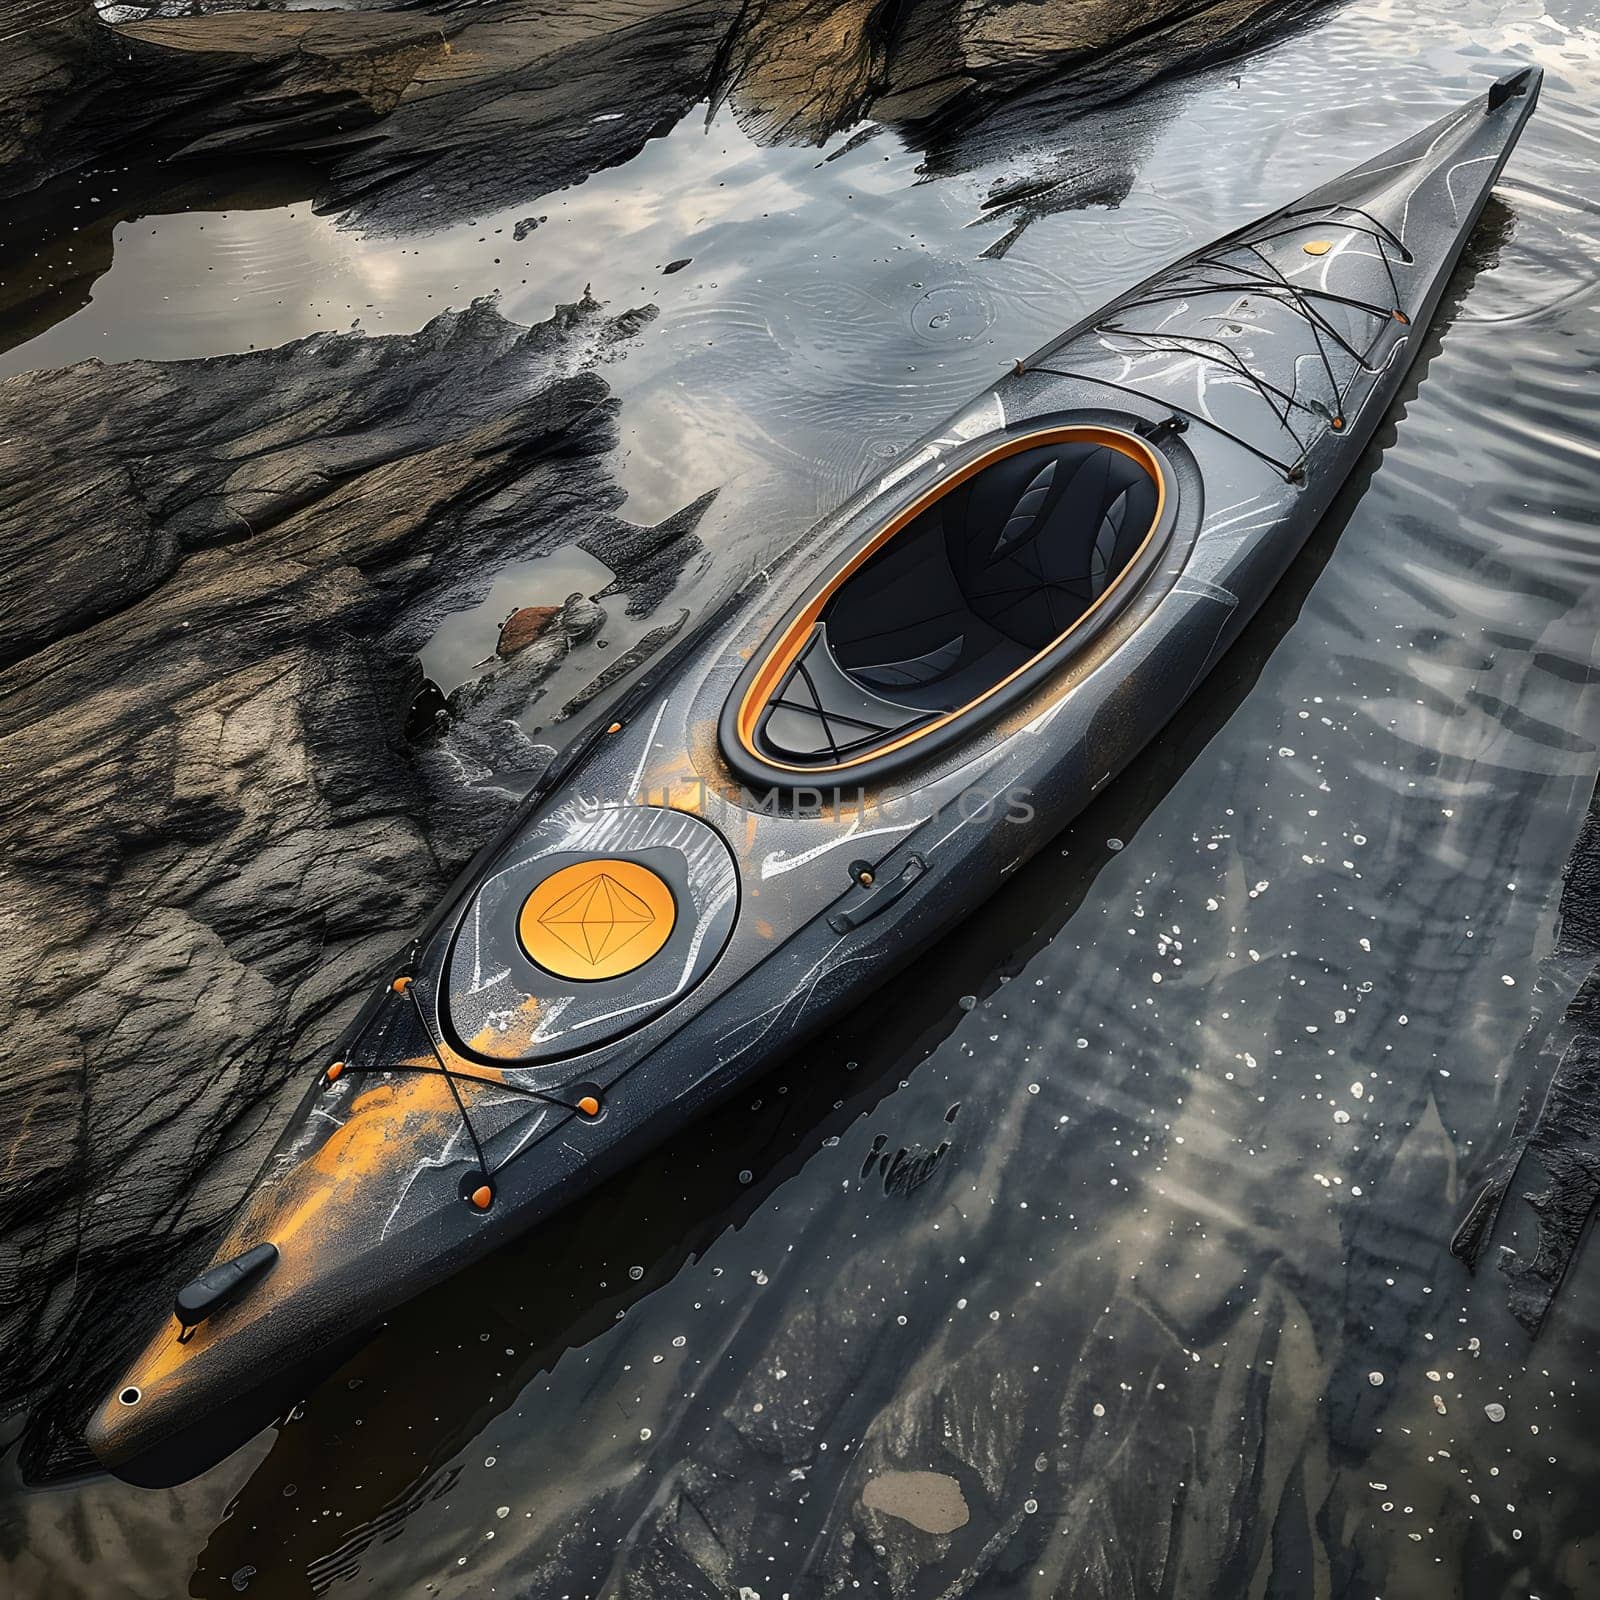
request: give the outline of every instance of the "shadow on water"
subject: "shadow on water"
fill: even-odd
[[[1477,273],[1491,267],[1516,222],[1512,211],[1493,199],[1458,269],[1396,405],[1289,573],[1164,737],[1138,757],[1061,836],[962,927],[863,1006],[733,1102],[600,1189],[571,1212],[407,1306],[295,1413],[211,1537],[193,1576],[194,1595],[226,1594],[232,1574],[252,1563],[251,1593],[273,1595],[320,1590],[358,1571],[364,1551],[399,1534],[411,1512],[448,1492],[456,1474],[450,1460],[530,1385],[660,1289],[726,1231],[739,1231],[829,1140],[860,1139],[864,1179],[875,1165],[886,1189],[914,1187],[928,1175],[961,1125],[957,1106],[941,1125],[873,1129],[870,1116],[954,1029],[972,1003],[997,993],[1074,916],[1111,858],[1109,839],[1129,840],[1245,700],[1316,585]],[[281,1508],[309,1484],[336,1489],[337,1517],[286,1521]]]

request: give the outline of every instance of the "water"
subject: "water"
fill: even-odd
[[[753,143],[732,113],[694,112],[630,163],[563,192],[421,238],[363,236],[292,202],[127,221],[87,306],[9,352],[8,370],[80,359],[197,356],[351,323],[390,332],[490,290],[522,321],[582,292],[663,312],[607,376],[622,399],[624,515],[648,522],[719,486],[718,573],[757,562],[1015,356],[1183,248],[1287,198],[1440,113],[1510,57],[1544,64],[1546,88],[1401,409],[1281,590],[1175,726],[1048,851],[930,959],[764,1084],[552,1226],[402,1311],[284,1427],[182,1489],[142,1493],[103,1479],[13,1494],[2,1549],[22,1594],[878,1595],[1565,1596],[1600,1593],[1593,1532],[1600,1271],[1581,1255],[1536,1343],[1517,1328],[1491,1265],[1470,1277],[1447,1245],[1486,1156],[1503,1142],[1537,1047],[1579,976],[1552,955],[1560,874],[1596,780],[1600,464],[1591,409],[1600,351],[1595,292],[1600,15],[1582,3],[1377,4],[1345,5],[1242,65],[1222,66],[1138,100],[1130,190],[1122,203],[1041,214],[999,259],[982,255],[1016,219],[984,212],[990,193],[1048,165],[1052,151],[1020,148],[934,175],[898,133],[816,149]],[[510,605],[560,599],[565,570],[493,599],[439,646],[459,671]]]

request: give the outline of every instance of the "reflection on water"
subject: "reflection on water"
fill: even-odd
[[[687,121],[628,165],[541,200],[520,244],[510,212],[422,239],[366,240],[289,206],[214,225],[193,215],[123,239],[90,307],[7,357],[13,367],[75,359],[106,337],[121,355],[188,353],[256,341],[353,320],[392,330],[493,288],[524,321],[582,289],[663,314],[608,375],[620,396],[630,516],[644,522],[719,484],[717,561],[725,573],[771,554],[815,512],[1021,352],[1178,250],[1289,196],[1428,120],[1513,54],[1546,66],[1545,93],[1408,401],[1282,589],[1173,731],[977,918],[910,975],[742,1099],[551,1226],[403,1311],[284,1428],[189,1487],[152,1495],[102,1481],[14,1499],[5,1558],[41,1593],[600,1595],[1575,1596],[1596,1593],[1591,1502],[1599,1418],[1589,1382],[1600,1273],[1581,1257],[1536,1345],[1511,1320],[1497,1273],[1471,1278],[1447,1247],[1476,1163],[1516,1114],[1515,1042],[1568,998],[1547,965],[1561,868],[1595,781],[1600,469],[1587,408],[1600,358],[1591,110],[1600,81],[1600,32],[1583,7],[1377,3],[1349,5],[1245,66],[1163,93],[1122,204],[1040,216],[999,260],[980,253],[1016,219],[984,202],[1061,163],[1041,148],[925,182],[899,133],[816,150],[755,147],[731,117]],[[952,1478],[968,1516],[925,1527],[895,1511],[895,1473]],[[158,284],[180,272],[198,285],[179,313],[158,311]],[[449,650],[487,654],[472,621]]]

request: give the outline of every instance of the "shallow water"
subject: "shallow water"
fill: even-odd
[[[1534,1343],[1511,1318],[1491,1264],[1472,1278],[1448,1245],[1486,1156],[1502,1142],[1545,1032],[1579,976],[1552,955],[1560,874],[1595,784],[1600,610],[1600,454],[1596,426],[1600,15],[1584,4],[1349,4],[1252,58],[1165,87],[1069,132],[1071,146],[1134,124],[1132,188],[1120,205],[1042,215],[999,260],[981,255],[1011,223],[979,220],[991,190],[1049,165],[1054,146],[934,178],[899,134],[771,149],[701,109],[630,162],[567,191],[422,238],[361,236],[292,202],[126,221],[87,306],[7,353],[7,371],[80,359],[197,356],[351,324],[393,332],[491,290],[522,321],[582,292],[662,311],[606,376],[620,397],[626,516],[651,522],[719,486],[712,580],[766,559],[864,474],[1048,335],[1186,247],[1285,200],[1439,114],[1514,58],[1546,67],[1543,99],[1468,256],[1403,405],[1292,574],[1172,730],[966,929],[769,1081],[554,1225],[406,1309],[284,1427],[190,1486],[153,1494],[98,1480],[10,1496],[3,1555],[24,1595],[678,1595],[1579,1597],[1598,1593],[1594,1355],[1600,1271],[1582,1254]],[[560,602],[565,570],[493,597],[432,647],[444,673],[470,667],[511,605]]]

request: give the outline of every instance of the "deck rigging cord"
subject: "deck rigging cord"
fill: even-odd
[[[1359,207],[1334,202],[1284,211],[1249,230],[1197,253],[1150,291],[1114,303],[1105,319],[1069,330],[1027,362],[1018,362],[1018,372],[1034,372],[1105,386],[1146,399],[1158,398],[1142,390],[1099,375],[1044,365],[1053,352],[1086,331],[1139,341],[1145,349],[1183,354],[1220,366],[1254,390],[1296,446],[1297,456],[1287,463],[1206,415],[1163,399],[1174,411],[1205,426],[1274,467],[1290,483],[1300,482],[1312,442],[1291,425],[1294,411],[1327,418],[1331,431],[1343,430],[1345,402],[1358,373],[1377,370],[1371,359],[1385,324],[1410,322],[1389,250],[1392,246],[1403,265],[1415,259],[1399,235]],[[1307,324],[1332,397],[1331,405],[1306,401],[1268,381],[1223,340],[1128,327],[1115,319],[1124,311],[1242,290],[1284,305]],[[1334,213],[1343,213],[1334,225],[1374,241],[1391,290],[1392,304],[1387,306],[1294,281],[1259,246],[1300,232]],[[1359,349],[1323,314],[1322,305],[1338,305],[1367,314],[1380,323],[1366,349]],[[1325,339],[1343,350],[1355,366],[1347,383],[1340,385]],[[1259,269],[1235,258],[1241,251],[1256,259]]]
[[[495,1166],[490,1162],[459,1086],[463,1082],[485,1085],[508,1094],[538,1101],[585,1118],[599,1115],[599,1100],[591,1093],[571,1102],[549,1093],[450,1065],[428,1022],[411,976],[402,974],[387,987],[393,1000],[410,1009],[435,1064],[431,1066],[411,1061],[364,1064],[357,1056],[359,1045],[382,1015],[373,1017],[352,1042],[348,1060],[337,1061],[323,1071],[323,1078],[331,1084],[346,1072],[437,1075],[444,1078],[476,1157],[480,1181],[492,1196],[493,1179],[515,1155]],[[474,1203],[486,1210],[488,1201],[478,1202],[482,1188],[473,1191]]]

